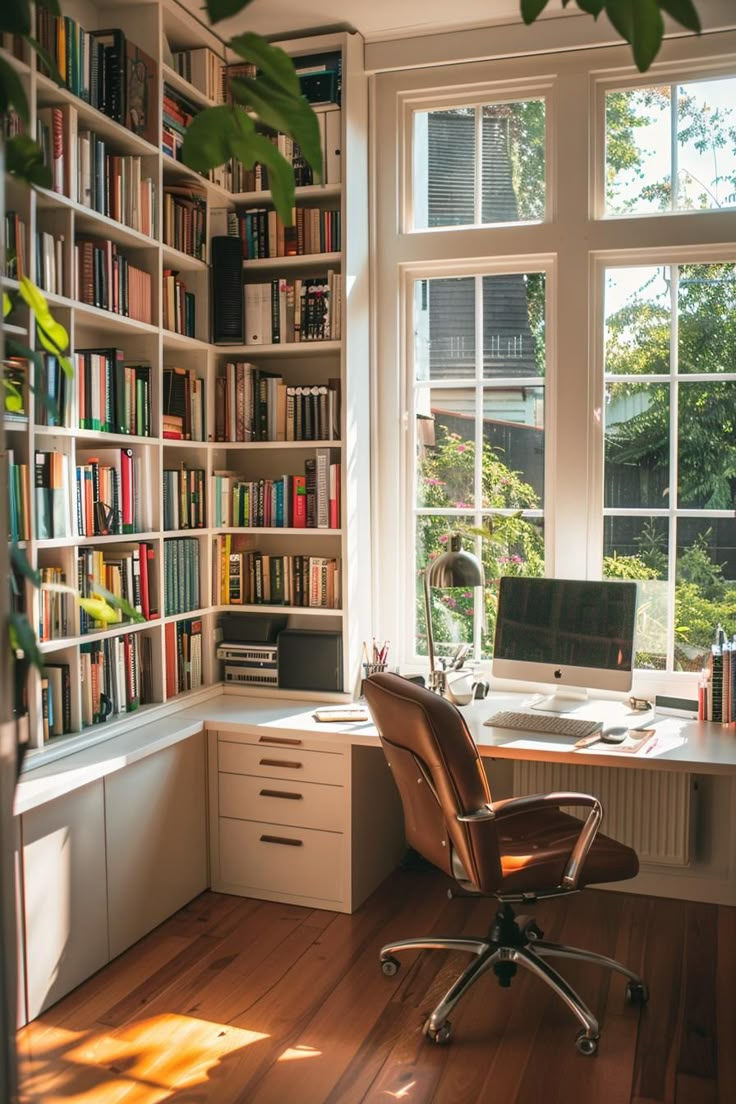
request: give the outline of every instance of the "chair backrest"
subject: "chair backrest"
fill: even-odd
[[[478,810],[491,801],[491,793],[477,748],[459,711],[444,698],[397,675],[381,673],[370,677],[364,684],[364,693],[402,799],[407,840],[414,849],[462,883],[466,882],[479,891],[492,893],[502,879],[497,836],[493,821],[478,823],[459,822],[456,816]]]

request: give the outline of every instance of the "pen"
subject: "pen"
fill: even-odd
[[[647,747],[644,754],[647,755],[651,753],[658,745],[659,741],[656,736],[653,741]]]

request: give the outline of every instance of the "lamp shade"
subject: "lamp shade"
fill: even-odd
[[[453,533],[449,539],[450,548],[427,566],[426,579],[428,586],[432,588],[473,587],[484,585],[482,565],[475,555],[463,550],[461,535]]]

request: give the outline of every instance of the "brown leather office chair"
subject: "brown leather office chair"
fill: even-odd
[[[398,676],[386,673],[372,675],[364,684],[365,696],[402,798],[407,841],[416,851],[455,879],[463,891],[496,897],[502,905],[486,938],[419,938],[390,943],[381,949],[382,972],[391,977],[398,971],[397,951],[421,949],[463,950],[475,956],[426,1020],[424,1034],[439,1044],[450,1038],[449,1014],[477,978],[491,968],[502,985],[508,986],[519,965],[528,969],[554,989],[582,1024],[576,1043],[582,1054],[594,1054],[598,1048],[599,1024],[584,1002],[546,960],[556,956],[586,960],[626,975],[629,1002],[643,1005],[649,997],[645,982],[627,967],[606,956],[544,941],[542,933],[531,918],[515,915],[510,903],[531,903],[543,897],[571,894],[591,884],[634,878],[639,869],[635,851],[597,832],[604,812],[598,799],[586,794],[562,792],[521,797],[493,802],[479,753],[460,712],[444,698]],[[560,810],[578,805],[590,810],[584,823]]]

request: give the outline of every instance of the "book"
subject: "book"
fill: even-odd
[[[125,124],[129,130],[142,137],[155,146],[157,142],[158,112],[158,68],[156,62],[139,47],[128,40],[125,43]]]

